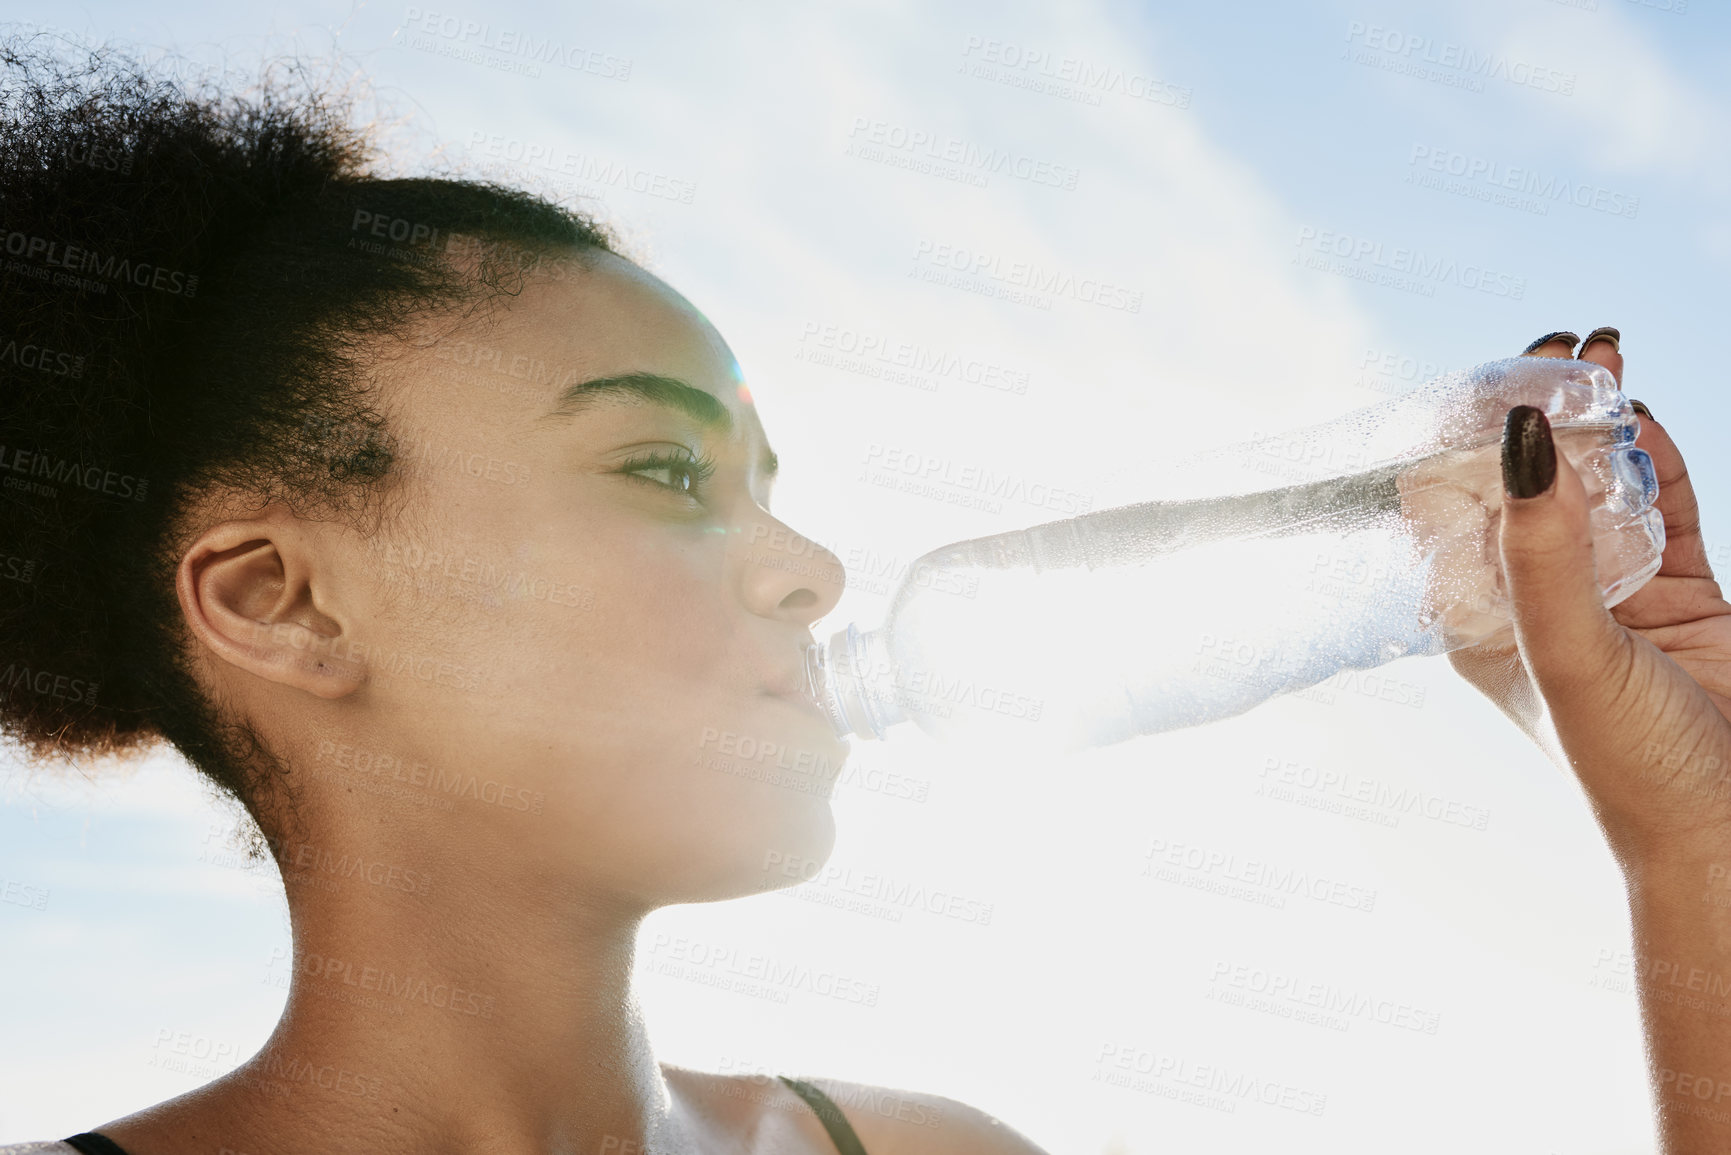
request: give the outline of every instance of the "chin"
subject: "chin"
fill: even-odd
[[[600,852],[616,869],[635,862],[635,891],[654,904],[718,901],[796,885],[820,869],[833,850],[836,832],[831,804],[849,748],[823,717],[799,705],[766,695],[746,700],[712,701],[678,719],[645,720],[630,746],[633,753],[620,759],[619,787],[599,841],[613,849]]]
[[[743,824],[723,837],[715,831],[707,848],[711,856],[700,874],[687,874],[681,895],[669,902],[707,902],[739,898],[798,885],[822,869],[834,848],[836,830],[833,815],[826,800],[813,798],[800,808],[776,815],[774,821]]]

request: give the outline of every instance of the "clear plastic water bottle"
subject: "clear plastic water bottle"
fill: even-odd
[[[1559,450],[1583,476],[1592,505],[1597,575],[1607,607],[1632,594],[1657,571],[1665,539],[1652,460],[1633,445],[1640,424],[1607,369],[1576,360],[1519,357],[1456,373],[1324,425],[1209,452],[1190,471],[1214,497],[1143,502],[943,546],[911,563],[877,629],[849,626],[806,651],[810,689],[840,734],[876,740],[908,721],[940,739],[1070,752],[1236,715],[1278,694],[1310,687],[1345,669],[1367,669],[1407,655],[1432,655],[1494,639],[1512,628],[1498,550],[1501,432],[1508,408],[1525,403],[1546,412]]]

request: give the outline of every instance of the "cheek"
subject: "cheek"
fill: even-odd
[[[511,712],[517,724],[532,723],[561,746],[611,747],[616,754],[646,740],[645,729],[683,731],[697,725],[725,699],[755,689],[738,658],[737,607],[728,609],[721,556],[708,544],[667,540],[671,535],[634,526],[608,534],[604,525],[569,534],[570,547],[536,548],[534,566],[565,587],[567,605],[522,598],[505,603],[493,615],[495,628],[468,630],[468,641],[479,648],[497,671],[498,708]]]
[[[589,579],[595,592],[594,605],[580,629],[588,644],[585,665],[592,676],[604,682],[637,683],[635,690],[725,686],[736,678],[727,666],[737,608],[731,614],[726,604],[720,558],[708,558],[695,550],[635,548],[598,553]]]

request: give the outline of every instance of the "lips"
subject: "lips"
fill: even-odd
[[[766,695],[785,701],[828,721],[828,713],[813,694],[803,666],[788,669],[768,683],[762,692]]]
[[[828,715],[819,702],[801,685],[797,688],[775,687],[766,688],[763,693],[767,696],[788,702],[827,721]]]

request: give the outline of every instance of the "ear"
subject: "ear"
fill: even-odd
[[[320,595],[330,584],[318,570],[322,558],[307,524],[282,505],[273,505],[253,519],[224,521],[203,532],[183,554],[176,575],[177,594],[191,633],[218,658],[247,673],[327,699],[343,698],[366,682],[365,662],[345,655],[356,649],[348,630],[321,605]]]

